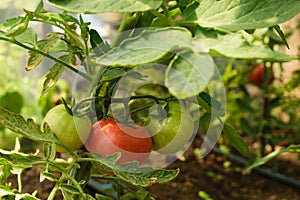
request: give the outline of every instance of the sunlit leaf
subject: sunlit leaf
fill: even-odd
[[[200,5],[196,11],[198,17],[198,21],[200,25],[206,27],[211,27],[231,31],[241,30],[248,29],[254,29],[274,26],[278,24],[282,23],[290,19],[300,12],[300,1],[296,0],[241,0],[202,0]]]
[[[230,58],[236,58],[254,60],[263,59],[261,60],[276,61],[289,61],[295,59],[295,57],[289,56],[283,53],[274,51],[269,48],[265,46],[255,46],[247,43],[247,42],[240,33],[221,34],[213,31],[209,32],[205,32],[203,31],[196,37],[194,42],[204,49],[204,51],[209,53],[212,55],[229,57]]]
[[[170,64],[167,70],[166,77],[166,85],[169,89],[171,94],[172,94],[178,98],[186,98],[195,95],[199,94],[203,89],[207,87],[207,85],[214,73],[215,65],[213,60],[210,55],[204,54],[200,54],[190,51],[186,51],[178,54],[176,56]]]
[[[116,12],[139,12],[148,10],[152,9],[156,9],[161,5],[163,1],[161,0],[128,0],[124,1],[116,0],[95,0],[91,1],[81,0],[49,0],[50,3],[60,9],[75,13],[93,13]]]
[[[157,60],[161,58],[166,54],[177,48],[190,48],[193,46],[191,40],[191,33],[187,29],[179,28],[163,28],[159,29],[152,29],[146,30],[136,37],[127,39],[117,47],[112,49],[102,56],[96,60],[101,64],[111,66],[134,66],[138,65],[152,62]]]

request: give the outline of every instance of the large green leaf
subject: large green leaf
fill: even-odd
[[[256,46],[248,44],[241,33],[220,34],[216,32],[203,32],[195,38],[195,42],[204,49],[204,51],[209,53],[212,55],[217,55],[232,58],[248,59],[253,60],[259,59],[271,61],[289,61],[295,59],[294,57],[286,55],[286,54],[274,51],[267,47],[263,46]]]
[[[134,66],[149,63],[157,60],[161,58],[166,54],[175,49],[180,48],[190,48],[193,46],[191,40],[191,33],[187,29],[181,28],[163,28],[159,29],[150,29],[143,32],[137,37],[128,39],[121,43],[120,46],[112,49],[106,54],[100,57],[98,61],[100,64],[112,66]]]
[[[147,187],[153,184],[164,183],[168,182],[173,179],[178,175],[179,171],[178,169],[176,170],[154,169],[150,167],[140,167],[138,162],[131,162],[119,164],[116,164],[116,162],[120,157],[121,154],[119,153],[106,157],[100,155],[95,153],[90,154],[95,158],[90,159],[95,166],[99,169],[107,169],[114,172],[118,177],[131,184],[140,186]]]
[[[206,27],[211,27],[226,30],[232,31],[248,29],[254,29],[274,26],[290,19],[298,13],[300,12],[300,0],[221,0],[223,1],[215,0],[202,0],[200,5],[196,11],[198,19],[199,25]]]
[[[185,98],[199,94],[204,88],[206,88],[209,81],[214,73],[214,62],[210,55],[204,54],[200,54],[190,51],[186,51],[177,55],[170,64],[167,71],[166,78],[166,85],[169,89],[172,94],[178,98]]]
[[[152,9],[156,9],[161,5],[163,1],[161,0],[125,0],[127,1],[121,0],[88,0],[90,1],[84,0],[49,0],[50,3],[60,9],[75,13],[93,13],[116,12],[139,12],[148,10]]]

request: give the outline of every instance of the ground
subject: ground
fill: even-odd
[[[300,190],[285,183],[269,178],[254,171],[246,175],[242,175],[241,172],[243,165],[216,152],[212,152],[202,159],[198,159],[193,152],[194,147],[200,142],[196,139],[185,155],[186,159],[185,161],[178,160],[167,167],[173,169],[180,168],[180,173],[176,179],[166,184],[152,186],[147,189],[156,200],[172,200],[176,199],[183,200],[194,200],[201,199],[198,194],[199,190],[205,192],[214,200],[294,200],[300,200]],[[271,167],[280,173],[285,174],[293,178],[300,180],[300,164],[296,154],[286,154],[281,156],[277,159],[268,163],[267,167]],[[27,192],[32,193],[35,189],[39,190],[38,197],[45,200],[52,186],[48,181],[40,183],[38,174],[40,169],[34,168],[24,172],[23,177],[23,190]],[[16,185],[16,177],[12,175],[8,180]],[[229,163],[224,161],[230,161],[231,164],[230,167],[224,167],[224,163]],[[60,195],[56,199],[62,199]]]

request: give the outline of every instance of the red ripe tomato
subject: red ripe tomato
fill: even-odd
[[[120,163],[132,161],[138,161],[142,163],[146,160],[148,156],[151,151],[152,145],[152,141],[151,136],[147,129],[141,126],[137,125],[134,127],[119,123],[111,118],[99,120],[92,126],[91,133],[85,145],[86,149],[90,152],[94,152],[106,156],[113,154],[117,152],[121,152],[121,156],[117,163]]]
[[[254,69],[251,73],[249,78],[251,83],[258,85],[263,85],[264,81],[264,66],[262,65],[258,65],[258,66],[254,68]],[[269,84],[271,84],[273,82],[274,78],[274,73],[272,70],[270,76],[269,80]]]

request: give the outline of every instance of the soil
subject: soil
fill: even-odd
[[[176,179],[166,184],[154,185],[147,189],[156,200],[172,200],[176,199],[183,200],[195,200],[199,199],[209,200],[209,198],[200,198],[198,193],[201,191],[206,194],[212,199],[217,200],[300,200],[300,189],[270,178],[254,171],[244,176],[241,172],[243,165],[220,154],[212,152],[202,159],[198,159],[194,153],[194,146],[199,146],[199,141],[197,138],[185,155],[186,160],[182,161],[178,160],[170,165],[168,169],[180,169],[180,173]],[[39,191],[37,197],[42,199],[46,199],[53,186],[51,182],[46,181],[39,183],[39,168],[34,168],[28,170],[23,173],[23,192],[33,193],[35,189]],[[295,179],[300,180],[300,162],[296,154],[283,154],[266,165],[279,172]],[[16,176],[13,175],[7,180],[16,186]],[[58,194],[56,199],[62,199],[61,194]],[[223,167],[229,164],[229,167]]]

